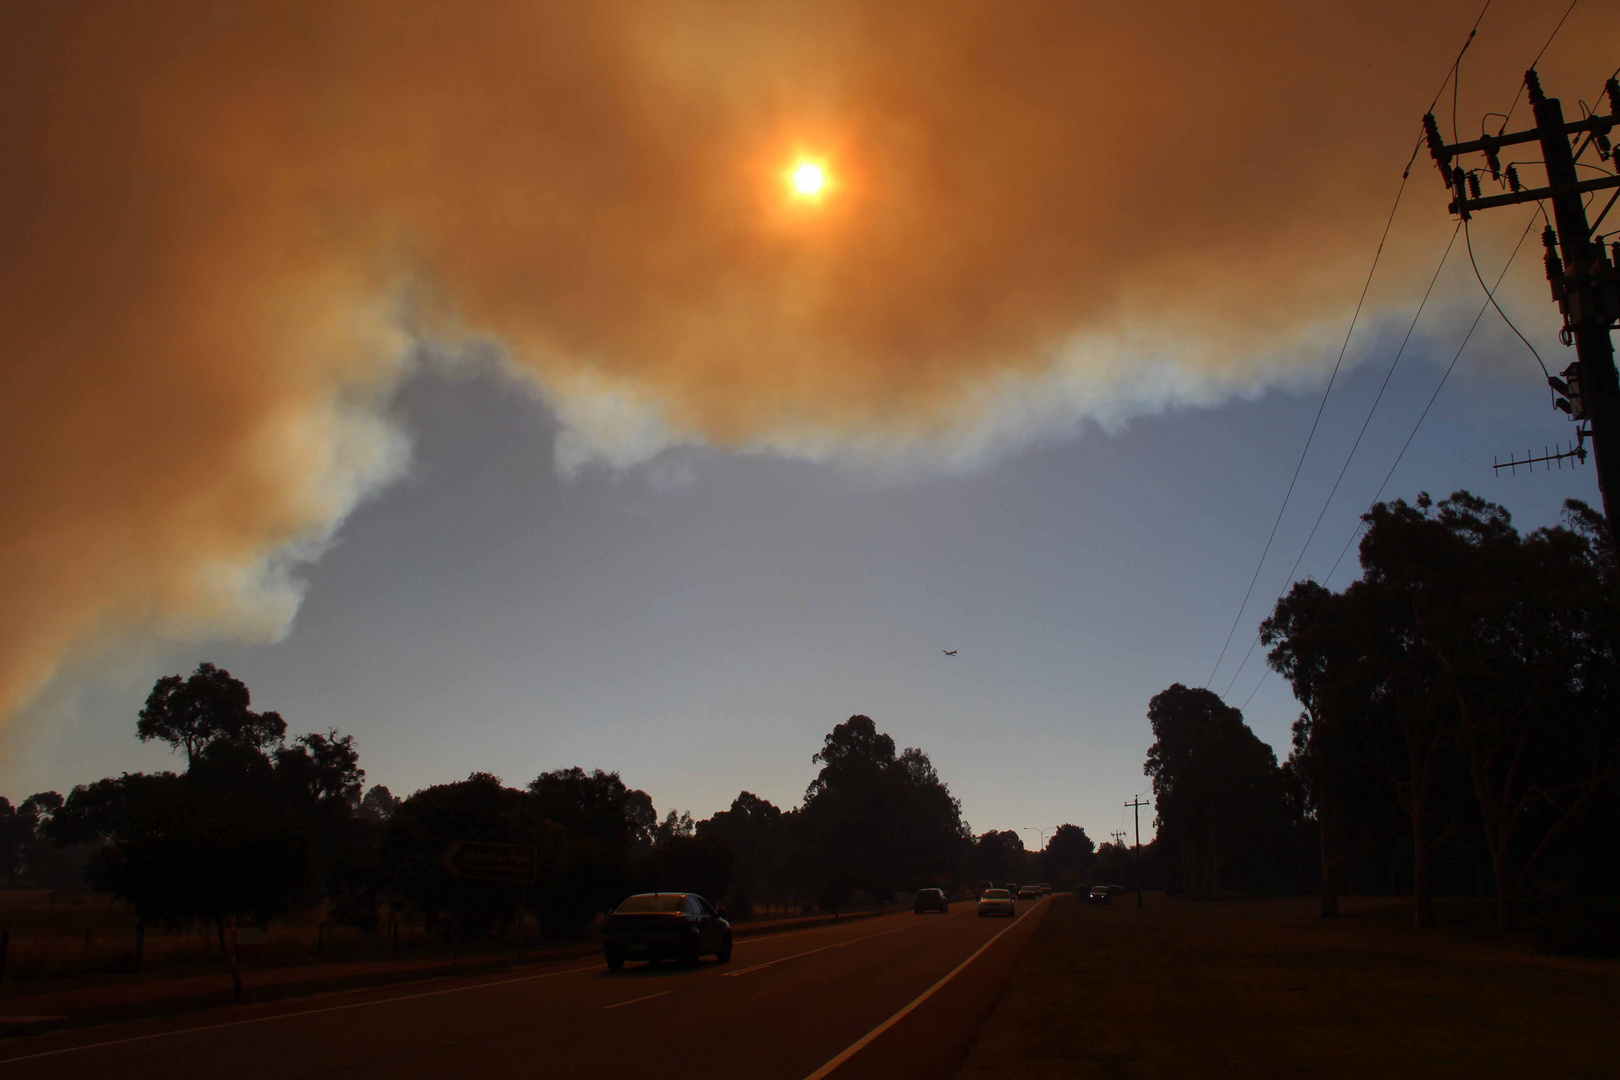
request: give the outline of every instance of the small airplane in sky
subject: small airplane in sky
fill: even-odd
[[[942,650],[945,655],[953,657],[957,655],[957,650],[954,649],[950,650]]]

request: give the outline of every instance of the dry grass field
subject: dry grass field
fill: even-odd
[[[1128,895],[1109,907],[1088,907],[1073,896],[1058,897],[1010,977],[1007,990],[959,1073],[961,1080],[986,1078],[1272,1076],[1347,1077],[1615,1077],[1620,1070],[1620,961],[1537,956],[1525,939],[1498,940],[1489,935],[1489,912],[1475,902],[1437,902],[1438,926],[1422,933],[1409,927],[1406,902],[1350,897],[1337,921],[1318,918],[1314,899],[1237,900],[1197,903],[1151,895],[1144,910]]]
[[[9,935],[0,985],[7,986],[91,975],[128,973],[133,970],[137,921],[130,907],[97,893],[22,889],[0,890],[0,929]],[[269,927],[265,944],[253,952],[256,963],[298,962],[319,956],[333,959],[389,956],[399,951],[443,950],[442,935],[431,935],[419,921],[402,922],[396,940],[383,925],[370,931],[322,922],[320,914],[313,911],[295,919],[277,921]],[[145,935],[143,969],[152,973],[217,962],[219,955],[214,927],[199,924],[181,928],[149,927]]]

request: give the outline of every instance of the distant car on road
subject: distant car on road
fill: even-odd
[[[979,898],[977,914],[981,917],[992,915],[1014,916],[1015,912],[1015,895],[1007,889],[993,889],[986,889]]]
[[[1091,888],[1087,895],[1086,899],[1087,905],[1098,904],[1110,905],[1112,901],[1113,894],[1109,886],[1099,885]]]
[[[603,926],[603,947],[607,967],[619,971],[628,959],[653,961],[668,959],[695,964],[701,955],[714,955],[720,963],[729,962],[733,947],[732,930],[729,921],[702,897],[694,893],[660,892],[632,895],[622,902],[608,918]]]
[[[1003,887],[1004,889],[1015,896],[1019,891],[1020,887],[1018,883],[1014,882],[1008,882]]]
[[[988,889],[995,888],[994,883],[988,880],[977,881],[974,887],[974,893],[975,899]]]
[[[914,913],[919,914],[930,910],[948,914],[949,901],[943,890],[936,888],[925,888],[917,891],[914,900]]]
[[[1020,888],[1017,893],[1017,898],[1021,900],[1038,900],[1043,896],[1038,885],[1025,885]]]

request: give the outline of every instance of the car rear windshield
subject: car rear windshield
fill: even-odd
[[[985,890],[982,894],[982,898],[995,900],[1004,899],[1008,899],[1010,895],[1008,891],[1003,889],[991,889]]]
[[[642,894],[629,897],[618,906],[615,913],[683,912],[685,908],[685,894],[671,893],[673,894]]]

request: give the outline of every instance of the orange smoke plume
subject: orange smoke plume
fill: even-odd
[[[559,463],[633,462],[681,439],[799,454],[964,453],[1036,426],[1214,398],[1319,371],[1324,327],[1342,328],[1422,111],[1475,13],[1473,4],[971,3],[424,3],[288,0],[246,6],[173,0],[160,4],[6,3],[1,124],[10,165],[0,180],[6,380],[0,438],[9,462],[1,549],[11,582],[0,618],[0,713],[26,701],[75,647],[120,629],[275,637],[291,619],[300,589],[289,568],[316,551],[356,501],[401,470],[406,450],[379,410],[407,372],[412,340],[489,339],[566,425]],[[1471,116],[1498,107],[1553,19],[1539,7],[1488,24],[1468,60]],[[1573,19],[1549,65],[1599,83],[1620,31],[1597,16]],[[1430,231],[1448,230],[1438,181],[1414,173]],[[1394,255],[1391,280],[1408,284],[1420,259]]]

